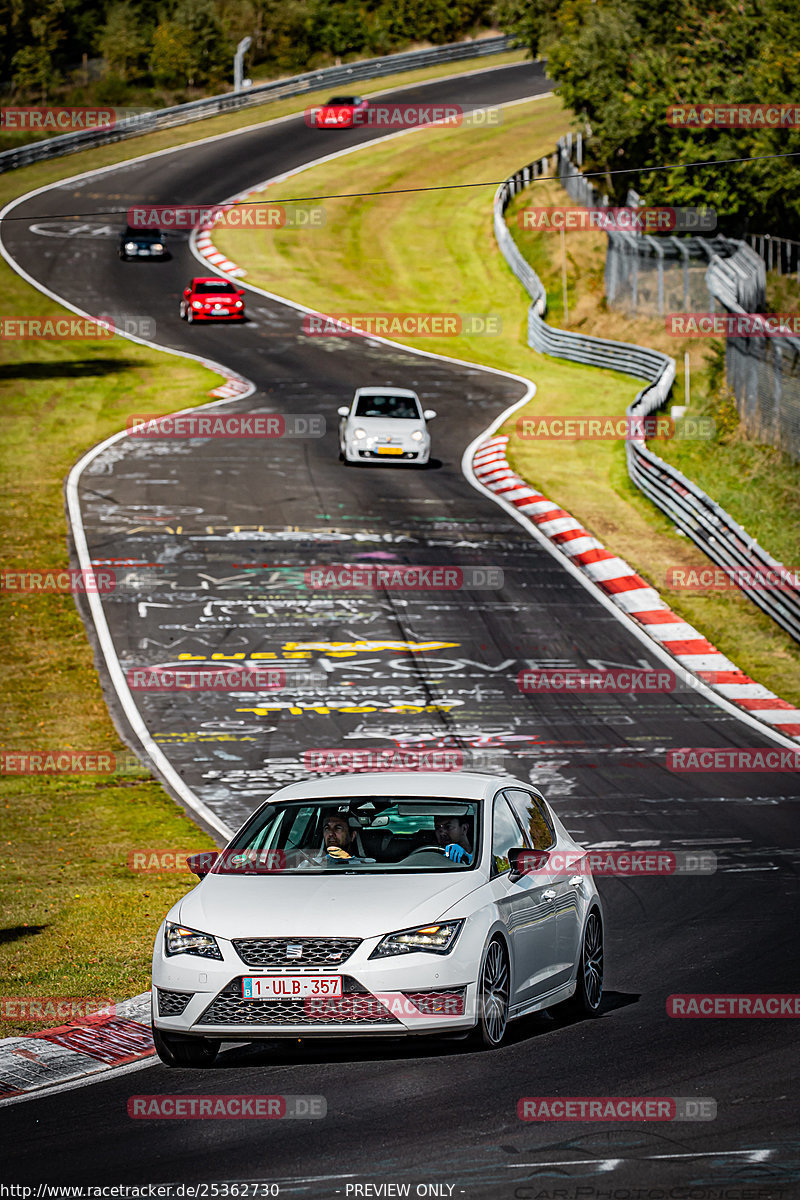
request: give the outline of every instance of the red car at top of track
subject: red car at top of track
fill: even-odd
[[[230,281],[214,277],[195,277],[184,291],[180,306],[180,317],[191,323],[196,320],[243,320],[245,316],[244,291],[238,289]]]
[[[318,128],[348,128],[363,122],[362,114],[366,113],[369,107],[368,101],[362,97],[349,95],[338,95],[333,97],[324,105],[312,111],[312,123]]]

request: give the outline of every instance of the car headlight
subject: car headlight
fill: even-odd
[[[191,302],[192,308],[197,309],[201,309],[203,306],[202,302],[195,300]]]
[[[133,242],[126,242],[123,248],[127,251],[135,251],[137,248],[137,244]]]
[[[411,433],[411,439],[418,442],[422,441],[424,439],[424,435],[421,430],[416,430]]]
[[[366,432],[362,429],[355,429],[353,433],[354,440],[363,440],[366,436]]]
[[[244,302],[240,300],[235,302],[235,307],[238,308],[243,308],[244,306]]]
[[[426,952],[438,954],[448,954],[452,948],[464,923],[462,919],[399,931],[386,935],[370,955],[370,959],[379,958],[412,952]]]
[[[168,922],[165,929],[165,953],[169,956],[185,953],[207,958],[222,960],[223,957],[215,938],[211,935]]]
[[[159,243],[153,243],[151,247],[153,251],[158,252],[162,252],[164,248],[163,244]]]

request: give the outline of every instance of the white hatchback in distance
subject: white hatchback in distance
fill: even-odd
[[[251,816],[224,851],[191,856],[188,865],[202,881],[169,911],[156,936],[152,965],[153,1035],[158,1056],[170,1066],[210,1066],[222,1042],[283,1038],[473,1034],[478,1044],[491,1049],[501,1044],[509,1021],[564,1002],[580,1015],[595,1016],[600,1008],[603,977],[603,912],[586,858],[537,789],[508,777],[465,772],[379,772],[316,779],[279,789]]]
[[[357,389],[351,405],[338,408],[340,459],[348,463],[372,461],[376,462],[426,465],[430,457],[430,437],[426,423],[436,417],[434,410],[423,410],[418,396],[414,391],[398,388],[365,387]]]

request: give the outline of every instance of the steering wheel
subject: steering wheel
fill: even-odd
[[[409,853],[406,857],[410,857],[415,854],[425,851],[436,851],[446,857],[446,853],[445,849],[438,845],[425,845],[423,846],[417,847]]]

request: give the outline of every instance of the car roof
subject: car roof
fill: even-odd
[[[417,393],[409,389],[386,387],[371,387],[367,386],[356,389],[354,398],[358,398],[363,395],[376,396],[385,396],[412,397],[419,400]]]
[[[502,786],[531,786],[509,776],[463,771],[378,771],[316,778],[288,785],[273,793],[269,800],[317,799],[362,798],[376,795],[473,800],[483,800],[492,796]]]
[[[194,277],[192,281],[193,284],[202,283],[211,283],[228,284],[232,281],[218,277]]]

